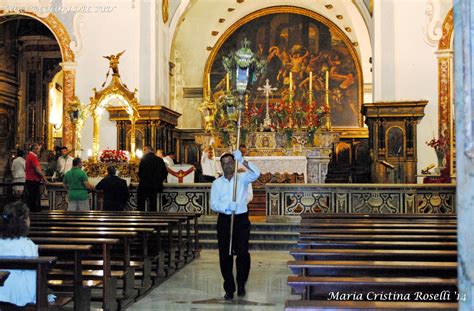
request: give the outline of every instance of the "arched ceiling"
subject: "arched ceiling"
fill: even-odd
[[[321,1],[307,0],[203,0],[183,0],[177,8],[170,25],[170,34],[171,39],[170,46],[171,60],[173,61],[176,51],[179,55],[182,65],[185,85],[193,87],[202,85],[204,67],[212,49],[222,34],[232,25],[245,16],[253,12],[267,7],[289,5],[311,10],[327,18],[341,29],[354,45],[360,59],[365,83],[372,83],[371,66],[368,60],[372,57],[371,40],[371,23],[369,11],[362,0],[325,0]]]

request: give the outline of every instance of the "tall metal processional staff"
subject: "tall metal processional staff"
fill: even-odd
[[[258,168],[251,163],[244,160],[240,151],[236,151],[222,155],[220,160],[224,175],[213,182],[211,190],[211,208],[218,213],[217,231],[219,248],[220,269],[224,279],[225,299],[232,300],[236,288],[232,270],[233,266],[233,255],[236,255],[237,274],[236,278],[237,284],[237,293],[240,297],[245,295],[245,285],[250,271],[250,255],[248,251],[248,245],[250,234],[250,223],[248,218],[247,199],[247,190],[250,183],[255,181],[260,175]],[[227,119],[236,121],[236,149],[240,144],[241,117],[244,100],[248,85],[256,80],[256,75],[264,68],[264,63],[257,60],[249,46],[250,42],[245,38],[241,48],[235,52],[231,52],[228,57],[224,57],[223,64],[227,72],[226,77],[226,94],[221,101]],[[247,172],[238,175],[236,162],[240,163],[247,168]],[[235,82],[235,96],[230,91],[230,76]]]

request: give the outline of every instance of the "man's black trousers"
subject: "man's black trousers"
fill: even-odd
[[[30,212],[40,212],[41,210],[41,182],[37,181],[28,181],[28,179],[25,183],[25,190],[24,194],[25,198],[25,202],[29,208]]]
[[[157,210],[157,190],[152,188],[139,187],[137,193],[137,210],[140,211],[145,211],[145,203],[148,199],[148,211],[156,212]]]
[[[248,251],[250,232],[250,224],[248,213],[239,214],[234,216],[233,251],[236,256],[236,267],[237,273],[236,280],[239,287],[244,287],[248,278],[250,267],[250,255]],[[226,293],[234,293],[236,289],[233,273],[233,256],[229,256],[230,225],[232,216],[219,213],[217,224],[217,230],[219,253],[220,268],[224,281],[224,289]]]

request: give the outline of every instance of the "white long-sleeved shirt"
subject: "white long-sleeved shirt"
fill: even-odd
[[[57,170],[61,176],[64,176],[68,171],[72,169],[73,159],[71,156],[67,155],[66,157],[64,156],[60,156],[57,161]]]
[[[253,199],[253,188],[252,184],[249,184],[248,188],[248,192],[247,203],[250,203]],[[243,170],[245,172],[249,170],[244,166],[245,165],[239,163],[238,166],[238,170]]]
[[[12,168],[12,172],[13,182],[25,182],[26,173],[25,172],[25,159],[22,157],[18,157],[13,160],[11,170]]]
[[[217,177],[218,175],[216,163],[215,158],[209,158],[208,152],[204,152],[202,156],[201,161],[202,174],[208,176]]]
[[[168,167],[169,166],[173,166],[175,164],[173,159],[171,157],[167,156],[166,155],[163,159],[163,162],[164,160],[166,166]]]
[[[231,180],[226,179],[225,176],[221,176],[212,183],[211,192],[211,209],[216,212],[231,215],[229,208],[232,201],[234,180],[235,176],[231,178]],[[248,161],[248,165],[251,170],[243,173],[239,173],[237,177],[237,190],[236,201],[238,205],[235,214],[239,214],[246,213],[248,210],[247,206],[248,200],[248,185],[257,180],[260,175],[260,170],[255,165]]]

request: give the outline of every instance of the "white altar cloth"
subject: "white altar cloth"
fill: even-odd
[[[248,161],[250,161],[256,165],[260,169],[261,173],[287,173],[291,174],[293,173],[304,174],[304,182],[307,183],[307,160],[306,156],[245,156],[244,158]],[[223,172],[220,166],[220,162],[218,162],[218,171]]]
[[[193,165],[187,164],[181,164],[177,165],[169,166],[166,168],[168,169],[168,173],[167,182],[170,183],[194,183],[195,175],[195,170]]]

